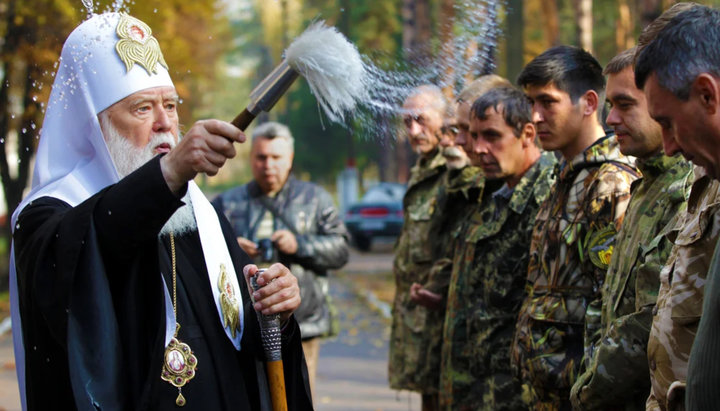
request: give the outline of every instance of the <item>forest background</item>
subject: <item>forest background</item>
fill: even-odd
[[[523,65],[550,46],[561,44],[579,45],[593,53],[603,65],[618,52],[633,46],[641,29],[676,1],[668,0],[341,0],[133,0],[129,1],[53,0],[0,0],[0,173],[5,214],[0,220],[0,289],[6,288],[9,218],[30,183],[33,158],[63,40],[89,13],[83,3],[92,4],[95,12],[120,8],[148,23],[160,43],[181,100],[180,119],[186,126],[201,118],[232,119],[246,106],[251,89],[281,61],[284,49],[313,21],[324,20],[347,36],[368,59],[383,70],[401,70],[444,61],[448,44],[478,30],[469,24],[495,24],[496,31],[463,45],[468,56],[483,52],[486,58],[444,88],[450,99],[464,81],[492,71],[514,82]],[[271,112],[255,122],[272,119],[288,124],[296,139],[294,173],[302,179],[315,181],[332,189],[338,174],[348,166],[357,168],[360,189],[375,181],[406,182],[414,157],[400,128],[395,128],[396,118],[351,119],[342,126],[325,119],[305,81],[297,81]],[[216,178],[202,178],[201,185],[212,193],[251,180],[247,159],[249,144],[240,147],[238,158],[229,163]],[[458,15],[459,10],[481,6],[486,19],[469,22]],[[435,82],[447,84],[454,67],[439,64]],[[367,127],[367,122],[382,122],[389,127]],[[698,3],[720,6],[720,0],[705,0]]]

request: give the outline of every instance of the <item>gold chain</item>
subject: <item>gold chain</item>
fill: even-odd
[[[177,322],[176,295],[176,255],[174,237],[173,232],[170,233],[171,253],[172,270],[173,296],[173,310]]]
[[[163,369],[161,374],[161,378],[178,388],[178,396],[175,404],[181,407],[186,404],[186,400],[182,394],[182,387],[195,376],[195,372],[197,365],[197,359],[192,352],[191,348],[177,338],[179,332],[180,326],[177,320],[177,274],[176,253],[174,237],[173,233],[170,233],[171,252],[173,291],[173,311],[175,315],[176,325],[174,335],[165,349]],[[175,362],[179,361],[179,365]]]

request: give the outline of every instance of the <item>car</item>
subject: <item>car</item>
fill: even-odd
[[[397,237],[401,233],[403,224],[403,198],[407,187],[403,184],[382,182],[370,187],[360,201],[350,206],[345,215],[345,224],[352,237],[354,245],[361,251],[369,251],[374,237]]]

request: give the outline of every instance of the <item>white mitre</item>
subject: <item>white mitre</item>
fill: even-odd
[[[41,133],[33,175],[32,190],[13,214],[12,223],[14,227],[19,212],[31,201],[42,196],[52,196],[75,206],[110,184],[117,182],[119,178],[103,138],[97,114],[113,104],[134,93],[145,89],[162,86],[174,87],[158,45],[149,27],[144,23],[124,13],[105,13],[93,15],[74,30],[67,39],[62,50],[59,67],[54,82]]]

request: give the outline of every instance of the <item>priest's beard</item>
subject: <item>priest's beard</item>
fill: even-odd
[[[150,142],[144,147],[137,147],[119,133],[107,116],[101,113],[100,118],[107,147],[119,176],[123,178],[151,160],[155,156],[154,147],[166,142],[172,148],[176,145],[174,137],[171,133],[153,133]],[[175,211],[161,230],[160,235],[166,235],[172,233],[177,236],[193,231],[197,228],[189,192],[187,192],[182,200],[186,204]]]

